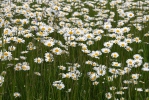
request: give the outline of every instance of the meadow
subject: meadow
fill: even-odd
[[[0,3],[0,100],[149,100],[149,0],[72,0],[2,0]]]

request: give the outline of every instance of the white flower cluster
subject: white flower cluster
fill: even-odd
[[[64,88],[65,86],[61,80],[53,82],[53,86],[54,86],[58,89],[60,90]]]

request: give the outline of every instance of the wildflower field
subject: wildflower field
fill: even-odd
[[[1,0],[0,3],[0,100],[149,100],[149,0]]]

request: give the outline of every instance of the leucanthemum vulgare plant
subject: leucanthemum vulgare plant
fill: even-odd
[[[148,6],[149,2],[146,0],[142,1],[132,0],[114,0],[110,1],[100,0],[12,0],[0,1],[0,69],[1,73],[0,78],[0,98],[6,100],[13,100],[16,98],[23,100],[32,100],[36,99],[45,100],[62,100],[60,99],[69,100],[90,100],[95,99],[128,100],[132,100],[139,99],[143,100],[149,98],[148,92],[149,92],[148,82],[149,60],[149,32],[148,28],[149,24]]]

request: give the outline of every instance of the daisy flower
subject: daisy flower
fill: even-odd
[[[14,95],[15,98],[20,97],[22,95],[18,92],[15,92]]]
[[[126,14],[128,18],[133,18],[134,16],[135,15],[131,12],[127,12]]]
[[[2,76],[0,76],[0,83],[1,85],[4,81],[4,77]]]
[[[44,61],[43,58],[38,57],[34,59],[34,62],[40,64]]]
[[[111,99],[112,98],[112,94],[109,92],[105,94],[105,96],[107,99]]]
[[[61,55],[63,51],[60,49],[60,48],[56,47],[52,49],[52,52],[57,55]]]
[[[116,58],[120,56],[119,55],[117,52],[113,52],[111,55],[112,58]]]
[[[103,48],[100,50],[104,53],[108,53],[112,51],[108,48]]]

